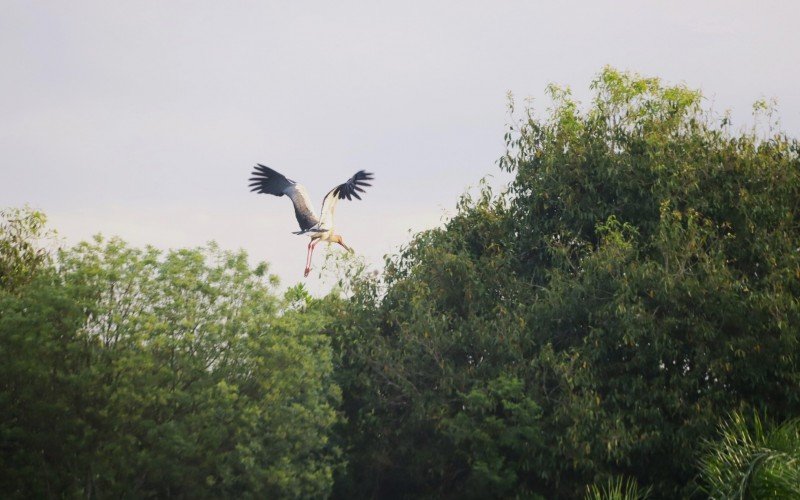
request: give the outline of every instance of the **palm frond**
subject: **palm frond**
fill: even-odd
[[[600,485],[594,484],[587,486],[585,500],[643,500],[649,497],[650,493],[650,488],[640,491],[639,486],[635,479],[629,477],[619,476],[613,476],[606,481],[606,483]]]
[[[750,423],[740,412],[735,412],[720,425],[720,440],[706,444],[706,452],[700,463],[701,475],[704,490],[712,499],[777,498],[800,498],[800,419],[792,419],[766,432],[764,421],[755,413]]]

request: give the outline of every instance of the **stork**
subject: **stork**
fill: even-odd
[[[367,182],[373,179],[373,174],[361,169],[345,182],[331,189],[323,199],[320,217],[315,211],[308,193],[304,186],[288,178],[274,170],[262,164],[258,164],[254,168],[250,182],[251,191],[278,196],[288,195],[294,206],[295,215],[301,230],[293,233],[299,235],[308,234],[311,239],[308,245],[308,249],[304,277],[308,277],[311,267],[311,260],[314,248],[321,241],[338,244],[350,252],[354,251],[345,244],[342,237],[334,232],[334,209],[339,199],[361,199],[357,192],[364,192],[363,187],[372,185]]]

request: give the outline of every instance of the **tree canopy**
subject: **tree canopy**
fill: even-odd
[[[420,234],[402,253],[389,259],[382,281],[364,279],[335,330],[348,431],[353,437],[348,480],[339,482],[342,496],[445,496],[477,498],[540,495],[547,498],[580,496],[585,485],[619,475],[633,477],[659,497],[672,498],[696,494],[695,477],[702,439],[714,436],[717,422],[731,411],[754,407],[781,421],[800,413],[798,329],[800,325],[800,144],[780,133],[735,132],[724,117],[703,109],[701,93],[606,68],[593,84],[592,104],[584,110],[565,89],[550,87],[553,105],[542,119],[529,110],[506,133],[508,151],[499,165],[516,176],[507,192],[495,196],[486,188],[477,199],[463,198],[459,212],[445,227]]]
[[[318,497],[330,490],[334,470],[341,462],[340,450],[330,440],[331,428],[338,420],[339,389],[332,381],[331,350],[320,328],[325,315],[318,306],[290,307],[274,294],[274,278],[266,274],[266,266],[249,267],[244,253],[223,252],[215,246],[166,252],[132,248],[120,240],[99,238],[59,253],[56,266],[43,270],[33,279],[26,278],[40,254],[34,251],[17,252],[6,283],[25,283],[0,292],[0,395],[2,399],[0,487],[5,496],[84,496],[90,498],[153,497],[217,498],[222,497]],[[38,232],[31,217],[12,220],[2,236],[4,244],[22,231]],[[293,303],[308,299],[294,290]]]

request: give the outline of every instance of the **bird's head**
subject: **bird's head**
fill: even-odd
[[[343,247],[350,252],[353,253],[354,251],[353,249],[345,244],[341,235],[334,235],[331,239],[332,243],[337,243]]]

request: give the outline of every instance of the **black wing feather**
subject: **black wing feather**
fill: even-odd
[[[362,199],[356,192],[365,192],[363,187],[367,186],[371,186],[371,184],[367,182],[373,180],[373,174],[364,170],[360,170],[344,183],[334,188],[334,194],[340,199],[346,199],[350,200],[354,197],[360,200]]]
[[[283,197],[285,189],[295,183],[278,172],[262,164],[257,164],[251,175],[249,187],[254,191],[259,193],[270,194]]]

